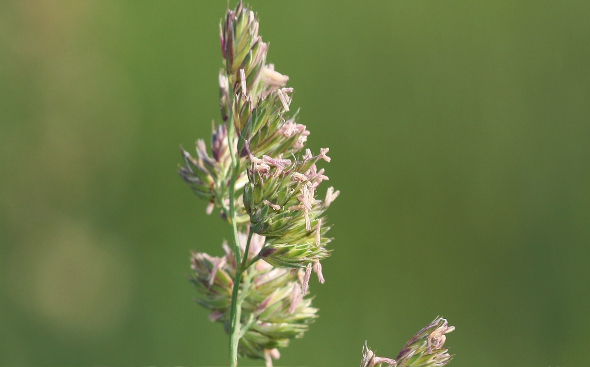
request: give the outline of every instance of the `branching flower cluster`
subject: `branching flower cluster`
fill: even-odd
[[[317,188],[329,178],[319,164],[331,161],[328,148],[323,148],[315,155],[304,146],[310,133],[305,125],[297,123],[297,113],[289,116],[293,89],[286,86],[289,78],[275,70],[274,65],[266,62],[268,46],[258,34],[259,24],[256,15],[240,1],[235,10],[229,10],[219,26],[223,66],[219,74],[219,102],[222,120],[218,125],[213,124],[210,150],[202,139],[196,142],[196,157],[181,148],[184,165],[179,167],[179,174],[199,198],[207,200],[207,215],[219,210],[221,218],[232,226],[232,239],[221,246],[222,257],[194,251],[191,259],[193,274],[190,278],[198,293],[196,301],[211,312],[209,317],[211,321],[222,323],[229,336],[230,364],[237,367],[237,356],[266,360],[267,366],[272,366],[272,360],[281,357],[278,348],[286,347],[290,339],[301,337],[317,316],[317,309],[312,307],[309,295],[309,282],[312,272],[316,273],[320,283],[324,283],[321,261],[330,256],[328,232],[330,228],[325,212],[340,193],[330,186],[321,200]],[[409,341],[397,360],[378,357],[365,345],[361,367],[374,366],[385,363],[391,366],[443,366],[451,358],[442,347],[446,333],[453,329],[437,319]]]
[[[278,349],[287,346],[290,339],[302,336],[317,315],[317,309],[311,307],[308,286],[311,273],[316,272],[320,281],[324,282],[320,261],[328,257],[330,252],[326,247],[331,239],[325,236],[330,228],[324,213],[340,192],[328,188],[324,201],[315,195],[321,183],[328,179],[323,168],[316,166],[321,161],[329,162],[328,149],[323,149],[316,155],[304,147],[310,133],[304,125],[297,123],[297,114],[289,116],[293,90],[285,86],[289,78],[275,70],[274,65],[266,63],[268,46],[258,34],[259,24],[254,13],[240,2],[235,10],[229,10],[220,27],[221,48],[224,62],[219,75],[219,92],[222,123],[213,128],[210,154],[203,140],[197,140],[196,158],[182,149],[184,165],[179,168],[180,175],[200,198],[208,200],[207,214],[218,208],[222,218],[232,224],[233,240],[223,245],[224,255],[218,258],[198,251],[192,255],[193,282],[199,293],[196,301],[211,311],[210,319],[224,324],[230,336],[230,358],[233,366],[237,363],[237,354],[246,357],[264,359],[269,363],[280,356]]]

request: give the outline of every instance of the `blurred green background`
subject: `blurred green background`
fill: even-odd
[[[270,45],[268,60],[291,79],[295,108],[301,107],[300,121],[310,129],[309,148],[330,147],[332,162],[326,167],[331,183],[343,193],[330,210],[334,253],[323,265],[327,283],[320,286],[314,278],[310,287],[321,316],[306,335],[283,351],[279,365],[358,366],[364,340],[381,355],[394,357],[411,335],[440,314],[458,328],[448,339],[455,366],[586,366],[590,354],[590,1],[580,1],[259,1],[250,3],[261,19],[260,33]],[[220,325],[209,323],[206,311],[191,301],[195,294],[188,281],[190,249],[219,254],[221,242],[231,231],[217,216],[205,216],[205,207],[176,174],[180,145],[190,148],[198,137],[209,139],[211,119],[219,120],[217,76],[221,63],[217,26],[226,9],[226,1],[1,1],[0,16],[0,365],[227,365],[227,338]],[[263,364],[244,360],[241,365]]]

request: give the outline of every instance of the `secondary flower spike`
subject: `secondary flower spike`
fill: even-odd
[[[456,328],[453,326],[449,326],[447,320],[438,316],[437,318],[413,336],[406,344],[397,357],[397,362],[399,367],[428,367],[443,366],[449,363],[452,357],[444,347],[446,339],[446,334],[451,332]]]
[[[192,157],[186,150],[181,148],[181,152],[184,160],[185,165],[179,167],[179,174],[184,180],[193,190],[198,197],[209,200],[209,204],[207,207],[207,214],[210,214],[215,206],[221,208],[223,214],[226,215],[227,209],[226,203],[228,199],[231,162],[228,147],[227,128],[223,125],[213,126],[211,149],[212,157],[208,154],[206,145],[204,141],[199,139],[196,144],[197,158]],[[235,190],[237,191],[242,189],[247,180],[245,173],[241,173],[238,177],[235,184]],[[242,223],[248,220],[247,215],[241,210],[241,215],[237,218],[238,222]]]
[[[363,356],[361,362],[360,367],[372,367],[386,364],[391,367],[439,367],[444,366],[450,362],[452,356],[448,354],[448,349],[443,348],[446,340],[445,334],[452,332],[455,328],[449,325],[446,319],[438,317],[436,319],[413,336],[406,344],[395,360],[389,358],[379,357],[367,346],[366,341],[363,350]]]
[[[275,348],[287,347],[289,339],[301,337],[316,317],[317,309],[311,306],[311,298],[301,294],[302,286],[298,272],[304,272],[282,268],[275,268],[264,262],[258,262],[247,270],[245,276],[251,279],[251,285],[242,307],[242,321],[245,331],[239,345],[239,354],[244,357],[270,361],[269,354],[276,360],[280,355]],[[198,291],[197,302],[211,311],[210,320],[227,324],[229,317],[232,289],[233,285],[232,277],[236,270],[235,257],[230,248],[224,243],[224,256],[214,257],[204,253],[193,253],[191,261],[194,274],[190,279]],[[264,237],[253,235],[248,256],[251,261],[264,245]],[[240,233],[240,248],[242,255],[246,245],[247,235]]]
[[[312,266],[323,283],[320,261],[328,256],[329,252],[325,247],[331,240],[325,236],[330,228],[326,223],[324,213],[327,208],[326,204],[315,198],[315,192],[320,183],[328,178],[324,173],[324,169],[318,170],[316,164],[321,159],[328,161],[327,149],[323,149],[319,155],[313,156],[309,150],[299,159],[293,160],[280,158],[276,159],[265,156],[260,159],[251,157],[252,165],[248,172],[248,182],[244,189],[244,203],[251,220],[251,230],[260,235],[266,236],[266,244],[258,256],[274,266],[300,268]],[[338,192],[334,193],[333,189],[329,191],[332,197],[336,197]]]

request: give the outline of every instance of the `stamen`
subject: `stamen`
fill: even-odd
[[[219,258],[215,258],[213,264],[214,262],[214,265],[209,278],[209,286],[210,288],[213,284],[215,280],[217,271],[225,265],[227,261],[226,257],[223,257]]]
[[[281,206],[277,205],[272,203],[267,200],[263,200],[263,203],[269,206],[275,210],[277,211],[281,209]]]
[[[263,161],[278,168],[284,169],[287,166],[291,164],[291,160],[287,159],[278,158],[276,159],[266,155],[263,155]]]
[[[331,158],[326,155],[329,151],[329,148],[321,148],[319,158],[323,159],[327,162],[330,162],[331,160]]]
[[[309,170],[305,173],[307,174],[311,177],[317,173],[317,167],[315,163],[309,168]]]
[[[281,167],[277,167],[275,170],[274,174],[271,176],[276,177],[277,177],[281,175],[283,171],[283,168]]]
[[[314,262],[313,269],[316,274],[317,274],[319,282],[322,284],[326,283],[325,282],[325,280],[323,276],[321,263],[320,262],[319,260],[315,260]]]
[[[288,208],[288,210],[292,211],[295,210],[303,210],[304,208],[305,207],[301,204],[297,204],[299,205],[295,205]]]
[[[301,187],[301,195],[297,196],[297,199],[300,201],[303,208],[305,218],[306,228],[307,231],[311,231],[311,222],[309,216],[309,212],[312,208],[312,206],[315,202],[313,195],[313,187],[310,193],[310,188],[312,184],[308,181],[306,184]]]
[[[280,359],[280,354],[277,348],[273,348],[275,349],[266,349],[264,350],[265,362],[266,367],[273,367],[272,361],[271,357],[276,360]]]
[[[256,157],[251,154],[249,154],[249,158],[251,161],[252,162],[256,164],[260,164],[263,163],[263,160]]]
[[[290,120],[289,120],[279,129],[279,133],[283,135],[288,138],[292,137],[297,131],[295,126],[297,125]]]
[[[373,360],[375,365],[378,365],[382,363],[386,363],[389,367],[394,367],[398,364],[397,363],[394,359],[383,357],[381,357],[375,356]]]
[[[261,163],[259,164],[254,164],[254,169],[253,167],[254,172],[267,173],[269,172],[270,168],[271,167],[267,164],[265,163]]]
[[[209,215],[213,212],[215,206],[214,202],[209,202],[206,209],[206,214]]]
[[[219,76],[219,80],[220,90],[221,88],[224,92],[226,94],[229,88],[228,79],[226,75],[220,74]]]
[[[204,259],[214,264],[216,260],[215,261],[216,257],[212,257],[212,256],[206,253],[200,253]],[[223,244],[222,245],[223,247]]]
[[[295,181],[299,181],[304,182],[308,180],[308,178],[304,175],[298,172],[294,172],[292,175],[292,176]]]
[[[280,353],[278,349],[276,348],[275,348],[271,350],[270,349],[270,353],[273,359],[277,360],[280,359]]]
[[[308,211],[312,209],[313,200],[313,196],[311,195],[310,194],[310,189],[309,185],[310,183],[309,181],[304,185],[303,185],[301,189],[302,191],[302,195],[298,197],[300,201]],[[310,230],[309,228],[308,231]]]
[[[282,88],[277,90],[277,93],[282,103],[284,108],[287,112],[291,110],[289,108],[290,100],[287,94],[285,93],[290,92],[292,92],[292,88]]]
[[[361,361],[361,367],[374,367],[379,365],[382,363],[387,363],[388,367],[396,367],[397,363],[394,359],[376,356],[374,352],[369,348],[365,340],[365,344],[363,348],[363,357]]]
[[[337,198],[340,193],[340,191],[334,191],[334,189],[333,187],[329,187],[327,191],[325,200],[324,205],[326,208],[330,206],[331,202],[332,202]]]
[[[262,74],[262,79],[264,83],[272,89],[275,89],[279,87],[284,87],[289,79],[289,77],[278,72],[274,68],[274,64],[270,64],[263,67]]]
[[[266,349],[264,350],[265,362],[265,366],[268,367],[273,367],[272,359],[270,354],[270,350]]]
[[[304,295],[306,294],[308,289],[309,283],[310,278],[312,270],[312,265],[313,264],[309,263],[306,268],[305,273],[303,280],[302,286],[302,290],[301,294]]]
[[[320,246],[321,244],[321,232],[322,218],[319,218],[317,221],[315,237],[315,241],[317,246]]]
[[[259,234],[254,233],[251,240],[250,251],[251,254],[253,255],[257,254],[261,250],[264,245],[265,241],[265,236],[257,235]],[[258,262],[261,263],[266,263],[264,262]]]
[[[297,275],[296,273],[300,286],[301,285],[304,283],[305,271],[304,271],[300,268],[295,270],[297,271]]]
[[[298,149],[299,149],[303,148],[306,141],[307,141],[307,137],[305,136],[300,136],[297,141],[298,142],[294,143],[293,148]]]

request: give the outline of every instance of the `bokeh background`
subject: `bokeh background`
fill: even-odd
[[[310,284],[321,316],[305,336],[283,351],[279,365],[358,366],[364,340],[381,355],[394,357],[410,336],[440,314],[458,328],[447,340],[455,356],[452,366],[587,366],[590,353],[590,1],[574,1],[258,1],[251,1],[261,20],[261,34],[270,47],[268,60],[291,78],[295,107],[301,107],[300,121],[312,132],[308,145],[314,150],[330,146],[329,182],[343,192],[328,213],[333,226],[333,256],[323,263],[327,284]],[[231,231],[217,216],[205,216],[205,207],[176,174],[180,145],[190,148],[198,137],[208,138],[212,119],[219,120],[217,74],[221,64],[217,26],[226,9],[226,1],[1,1],[0,10],[0,365],[227,365],[227,337],[192,300],[195,294],[187,280],[190,249],[219,254],[221,242]],[[262,365],[255,361],[242,361],[242,365]]]

